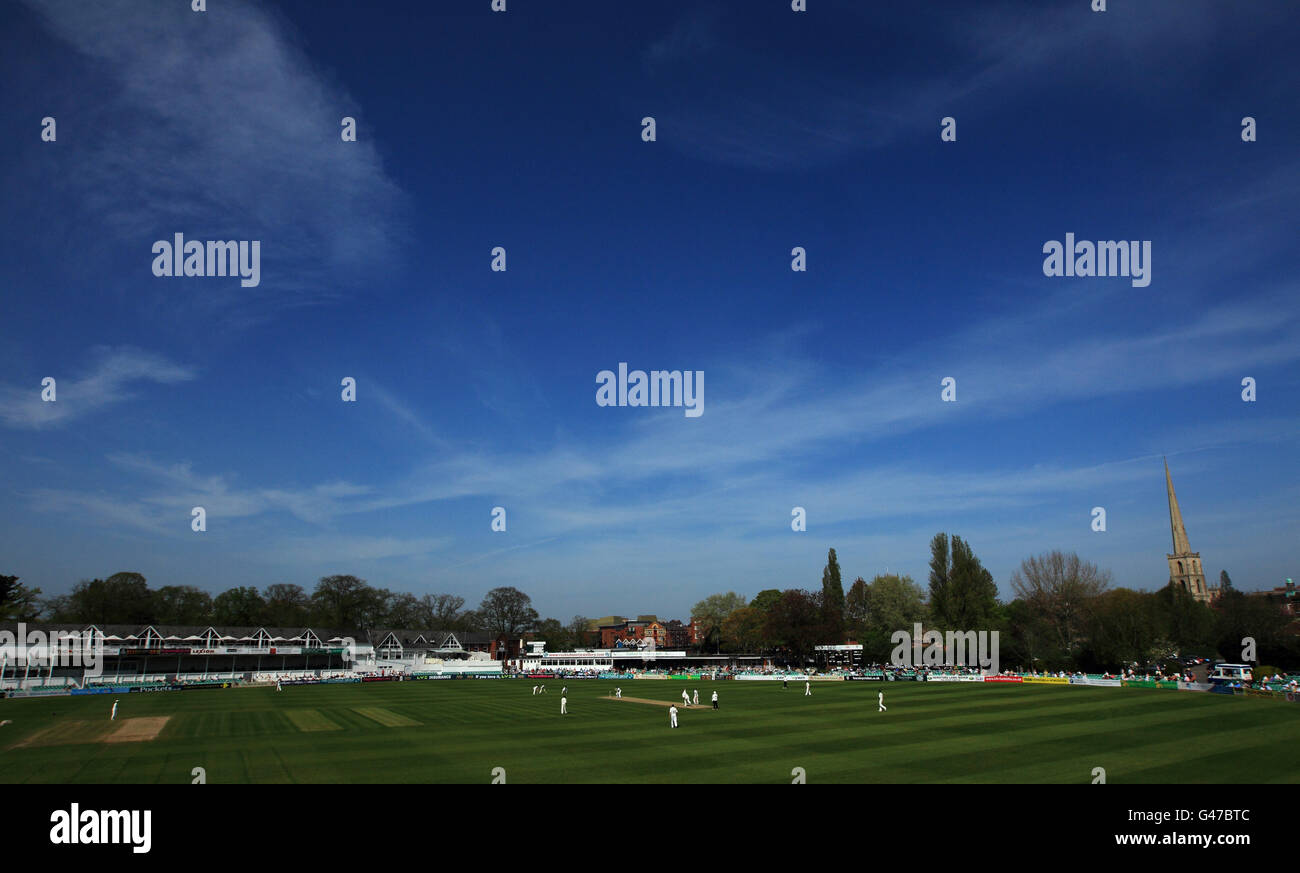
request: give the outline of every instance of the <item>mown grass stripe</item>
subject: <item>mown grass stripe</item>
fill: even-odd
[[[353,711],[386,727],[402,727],[419,726],[421,723],[407,717],[383,708],[371,706],[365,707],[352,707]]]
[[[284,714],[297,729],[303,732],[332,731],[341,730],[342,727],[317,710],[313,709],[294,709],[285,711]]]
[[[204,766],[210,782],[489,782],[493,766],[505,767],[511,785],[530,782],[655,783],[746,782],[788,783],[793,766],[806,767],[809,782],[1089,782],[1093,766],[1105,766],[1111,782],[1202,781],[1231,783],[1300,780],[1300,708],[1292,704],[1163,690],[1062,687],[848,683],[815,685],[811,697],[764,683],[699,682],[702,701],[716,688],[720,694],[720,711],[682,710],[679,730],[670,731],[666,712],[655,707],[613,706],[599,699],[620,683],[627,694],[655,697],[656,683],[569,682],[569,716],[560,716],[556,683],[545,696],[532,697],[530,683],[499,680],[287,687],[281,694],[260,689],[127,697],[122,706],[131,717],[173,715],[166,730],[152,743],[32,747],[0,752],[0,782],[189,782],[193,766]],[[108,724],[103,700],[64,699],[0,701],[0,718],[16,718],[14,739],[71,720]],[[304,732],[300,721],[313,711],[337,728]],[[888,713],[876,713],[876,694],[883,689]],[[413,723],[394,731],[395,718]]]

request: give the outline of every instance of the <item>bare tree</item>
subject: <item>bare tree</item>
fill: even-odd
[[[1063,651],[1069,653],[1073,651],[1094,599],[1109,588],[1111,574],[1092,563],[1084,561],[1074,552],[1068,554],[1055,550],[1023,560],[1021,567],[1012,574],[1010,585],[1015,594],[1044,619],[1055,631]]]
[[[515,588],[507,586],[492,589],[484,598],[477,612],[485,631],[496,637],[517,635],[534,628],[539,620],[538,613],[532,608],[530,596]]]
[[[454,630],[461,629],[465,598],[449,594],[426,594],[421,599],[421,619],[425,627],[438,630]]]
[[[590,633],[588,629],[589,620],[585,616],[575,615],[571,620],[567,626],[574,646],[579,648],[586,647],[589,643],[589,639]]]

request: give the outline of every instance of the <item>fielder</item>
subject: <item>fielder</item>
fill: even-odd
[[[716,711],[719,707],[718,702],[718,694],[716,690],[712,694],[712,708]]]
[[[276,683],[276,688],[277,692],[283,691],[282,690],[281,682],[279,678],[277,678]]]
[[[621,687],[617,687],[615,691],[615,695],[616,697],[621,699]]]
[[[698,689],[695,689],[693,693],[693,705],[699,705],[699,696]]]
[[[538,693],[538,687],[539,686],[535,685],[532,688],[532,693],[535,697]]]
[[[567,697],[562,695],[561,702],[561,715],[567,714]]]
[[[882,712],[887,711],[887,707],[883,703],[883,691],[878,692],[878,703],[879,707],[878,712]]]
[[[669,710],[670,720],[670,727],[674,729],[678,727],[678,711],[675,705],[671,705]]]
[[[567,695],[567,686],[563,687],[562,688],[562,697]]]
[[[110,720],[115,720],[117,710],[118,706],[118,702],[119,701],[115,700],[112,707],[111,713]]]
[[[810,681],[805,681],[805,696],[811,696]]]

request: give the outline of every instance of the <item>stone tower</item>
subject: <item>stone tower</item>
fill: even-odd
[[[1207,603],[1211,600],[1211,594],[1207,587],[1199,553],[1191,551],[1190,546],[1166,460],[1165,465],[1167,491],[1173,547],[1173,553],[1167,555],[1170,571],[1170,583],[1175,584],[1190,592],[1197,601]]]

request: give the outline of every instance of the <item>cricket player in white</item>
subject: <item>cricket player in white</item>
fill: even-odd
[[[621,699],[621,687],[617,687],[616,690],[616,697]]]
[[[277,678],[276,683],[276,688],[277,692],[283,691],[282,690],[281,682],[279,678]]]
[[[689,706],[690,701],[689,700],[689,696],[687,691],[683,690],[682,694],[683,702],[684,706]]]
[[[567,686],[563,687],[562,688],[562,696],[567,696]]]
[[[698,689],[693,690],[693,704],[698,706],[699,702],[699,698]]]
[[[538,694],[538,687],[539,686],[535,685],[532,688],[532,693],[534,696]]]
[[[669,711],[671,728],[678,728],[678,711],[675,705],[671,705]]]
[[[887,710],[887,707],[883,703],[883,691],[878,692],[878,703],[879,707],[878,711],[883,712]]]
[[[713,709],[718,710],[718,694],[716,690],[712,694],[712,703]]]
[[[562,695],[561,702],[561,714],[567,714],[567,697]]]
[[[110,720],[115,720],[118,705],[118,701],[116,699],[113,704],[111,713]]]
[[[810,681],[805,681],[805,696],[811,696]]]

